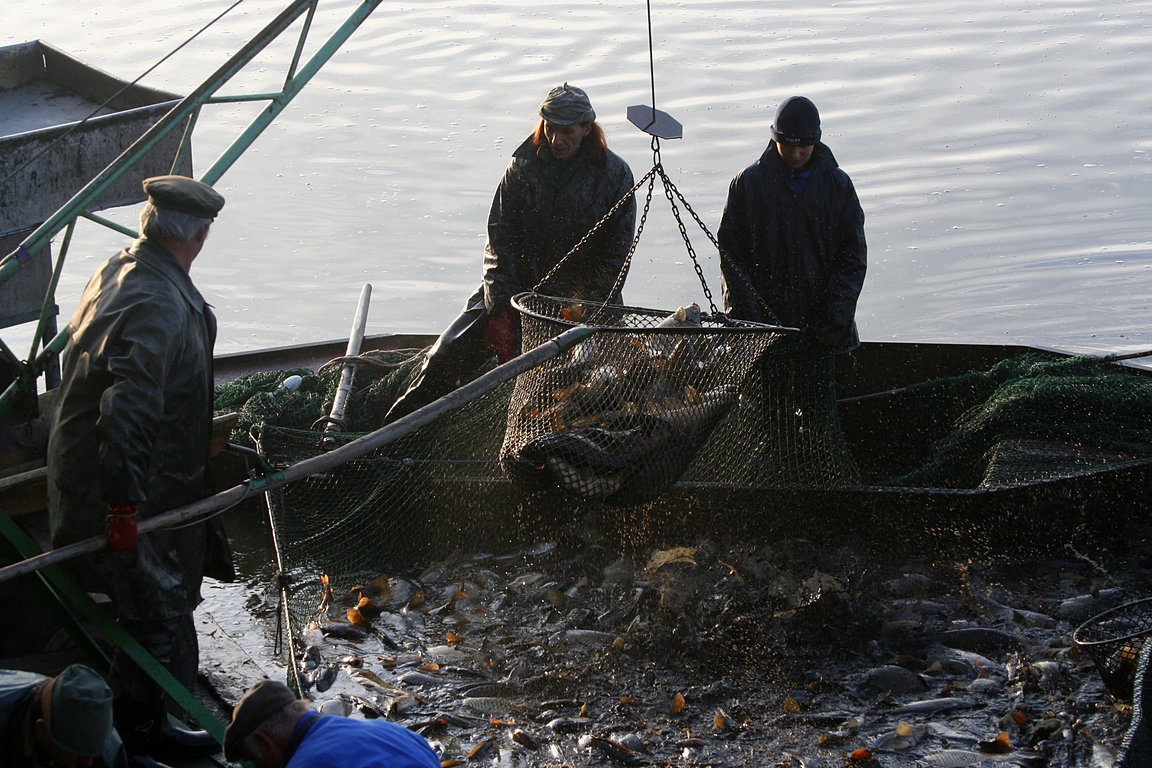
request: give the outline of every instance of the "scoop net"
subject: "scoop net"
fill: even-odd
[[[537,345],[588,319],[602,331],[575,348],[520,376],[512,395],[500,460],[506,475],[527,490],[559,488],[579,499],[600,499],[609,504],[626,506],[648,502],[681,477],[718,427],[741,401],[741,387],[758,359],[785,334],[784,329],[704,315],[696,304],[673,312],[569,300],[536,294],[519,294],[512,303],[521,314],[524,344]]]

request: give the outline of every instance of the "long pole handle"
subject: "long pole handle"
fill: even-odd
[[[592,335],[597,329],[585,326],[577,326],[501,365],[442,397],[383,427],[327,452],[291,465],[282,471],[257,480],[251,480],[216,494],[138,522],[138,534],[209,517],[235,505],[252,495],[279,487],[315,474],[321,474],[413,432],[444,414],[460,407],[493,390],[501,384],[554,357]],[[0,569],[0,583],[45,567],[107,548],[108,536],[101,534],[96,536],[31,557]]]
[[[355,365],[351,362],[345,362],[342,369],[340,381],[334,396],[329,418],[324,430],[326,433],[343,431],[343,421],[348,399],[351,393],[355,372]],[[346,358],[352,358],[359,354],[364,335],[372,288],[371,284],[365,283],[362,288],[346,351]]]

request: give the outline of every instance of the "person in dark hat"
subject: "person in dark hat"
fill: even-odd
[[[48,444],[48,498],[52,545],[58,547],[105,533],[108,548],[71,566],[81,583],[112,598],[120,623],[181,682],[192,687],[197,670],[198,652],[193,616],[204,574],[227,580],[234,577],[227,542],[219,519],[136,537],[137,522],[204,497],[210,492],[205,476],[212,432],[214,315],[189,276],[191,266],[203,248],[213,221],[225,199],[208,185],[184,176],[159,176],[142,181],[147,200],[140,213],[140,238],[101,266],[89,282],[67,327],[69,339],[62,355],[62,376]],[[218,751],[218,745],[204,731],[187,731],[169,726],[164,691],[123,653],[117,653],[111,674],[117,726],[131,757],[143,763],[150,754]]]
[[[815,104],[803,96],[794,96],[780,104],[771,128],[772,139],[758,161],[740,172],[731,182],[718,233],[725,311],[735,318],[799,328],[814,351],[845,354],[860,345],[854,317],[866,270],[866,247],[863,211],[851,180],[839,166],[830,149],[821,140],[821,120]]]
[[[519,352],[519,319],[509,302],[515,294],[533,289],[557,297],[619,302],[627,257],[635,233],[636,205],[632,192],[634,177],[627,163],[607,147],[607,140],[586,92],[566,83],[552,88],[539,106],[536,130],[516,149],[496,192],[489,213],[482,282],[460,313],[427,352],[420,372],[386,417],[388,423],[426,405],[475,375],[477,369],[494,358],[503,363]],[[575,253],[572,249],[622,200],[624,202]]]
[[[6,768],[29,768],[52,765],[63,767],[101,765],[111,768],[118,768],[125,763],[121,741],[113,726],[112,693],[106,682],[97,672],[81,664],[73,664],[55,677],[17,670],[0,670],[0,764]]]
[[[321,715],[312,709],[308,700],[299,699],[281,681],[263,680],[252,687],[234,707],[231,721],[225,732],[224,758],[233,762],[248,760],[258,768],[348,768],[440,768],[442,762],[423,737],[399,725],[378,719],[370,720]]]
[[[805,434],[805,439],[790,443],[789,464],[819,473],[818,484],[852,485],[859,482],[859,470],[839,426],[836,389],[837,369],[847,369],[860,342],[854,315],[866,272],[864,214],[852,182],[823,141],[820,114],[811,100],[795,95],[779,105],[771,129],[771,139],[758,160],[735,176],[730,185],[717,235],[725,312],[733,318],[799,329],[799,333],[781,334],[758,360],[748,386],[763,395],[755,398],[763,430],[770,434]],[[762,457],[766,466],[781,460],[770,453]],[[770,446],[776,441],[764,440],[759,445]]]

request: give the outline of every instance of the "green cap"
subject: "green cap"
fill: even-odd
[[[224,197],[207,184],[184,176],[174,175],[166,175],[148,178],[143,181],[143,189],[154,206],[207,219],[214,219],[225,203]]]
[[[539,116],[548,122],[558,125],[570,125],[594,121],[596,117],[587,94],[581,89],[565,83],[552,89],[538,109]]]
[[[78,756],[97,756],[103,754],[113,734],[113,713],[112,692],[103,678],[88,666],[74,664],[68,667],[49,683],[45,690],[45,695],[48,712],[50,738],[58,748]]]
[[[231,722],[226,729],[224,737],[223,754],[226,760],[235,762],[241,759],[239,751],[244,740],[280,710],[298,699],[284,683],[266,678],[250,688],[238,702],[233,709]]]

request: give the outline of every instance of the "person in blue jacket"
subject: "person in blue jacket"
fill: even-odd
[[[288,687],[279,681],[263,680],[249,689],[233,709],[232,719],[226,730],[223,748],[224,757],[233,763],[248,759],[258,768],[440,768],[441,760],[423,737],[397,724],[378,719],[371,720],[322,715],[311,708],[307,700],[297,698]]]
[[[819,111],[809,99],[795,95],[779,105],[771,131],[773,137],[759,159],[732,179],[718,232],[725,311],[734,318],[798,328],[814,349],[834,353],[850,352],[860,344],[854,314],[865,276],[867,251],[864,229],[864,214],[850,177],[839,166],[829,147],[822,142]]]

